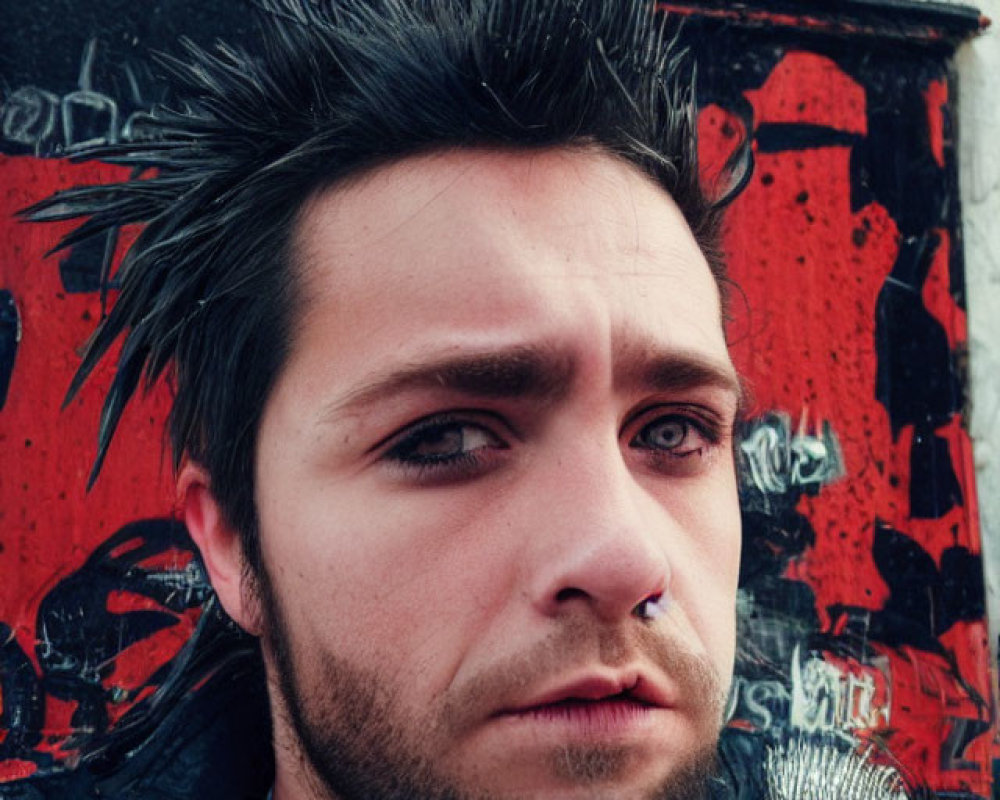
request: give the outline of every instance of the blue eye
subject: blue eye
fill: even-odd
[[[489,430],[481,425],[466,421],[449,418],[436,417],[427,420],[406,431],[398,441],[385,453],[385,458],[406,466],[427,467],[474,466],[482,451],[488,449],[506,449],[507,445]]]
[[[658,418],[642,428],[630,443],[630,447],[649,449],[658,453],[681,457],[698,454],[718,441],[718,435],[703,424],[684,416],[671,415]]]

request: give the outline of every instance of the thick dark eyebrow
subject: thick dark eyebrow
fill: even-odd
[[[576,370],[572,358],[551,348],[531,346],[517,346],[506,349],[444,357],[426,362],[405,365],[373,379],[327,407],[321,418],[330,419],[337,415],[356,411],[376,401],[382,401],[411,390],[439,388],[479,398],[531,398],[539,400],[554,400],[563,395],[571,384]]]
[[[719,362],[695,352],[665,350],[650,347],[638,349],[629,348],[621,353],[615,368],[615,383],[617,387],[667,393],[682,392],[704,387],[718,390],[732,396],[737,417],[741,416],[746,403],[746,390],[737,373],[728,362]]]
[[[409,391],[424,389],[442,389],[479,398],[507,399],[524,398],[553,402],[564,396],[572,384],[577,371],[576,363],[570,354],[553,347],[537,345],[522,345],[503,349],[449,356],[401,366],[371,380],[325,408],[320,418],[328,421],[339,415],[356,413],[373,403],[387,400]],[[619,353],[615,368],[615,385],[620,388],[669,393],[680,392],[702,387],[716,388],[732,395],[738,417],[743,406],[744,391],[738,376],[728,363],[717,363],[698,353],[644,348],[628,348]]]

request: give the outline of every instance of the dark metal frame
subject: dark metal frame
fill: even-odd
[[[666,0],[660,4],[670,11],[681,15],[723,20],[749,27],[784,27],[824,34],[869,37],[940,46],[950,49],[989,26],[990,20],[972,6],[910,0],[745,0],[741,3],[724,0]]]

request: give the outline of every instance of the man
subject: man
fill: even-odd
[[[121,412],[139,382],[170,370],[177,385],[170,423],[184,517],[224,608],[242,628],[261,639],[274,722],[275,798],[700,798],[710,779],[732,664],[740,534],[733,447],[741,394],[723,333],[725,279],[716,238],[724,197],[708,199],[699,187],[692,99],[679,59],[651,6],[567,0],[334,2],[274,0],[265,44],[251,57],[220,46],[213,56],[189,46],[189,61],[168,61],[188,100],[181,111],[158,112],[159,139],[92,151],[106,161],[157,167],[157,175],[113,186],[72,189],[30,210],[36,220],[91,216],[64,244],[120,224],[145,223],[121,267],[122,293],[91,343],[71,393],[120,335],[125,342],[102,419],[95,478]]]

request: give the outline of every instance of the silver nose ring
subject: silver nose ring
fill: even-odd
[[[666,600],[662,593],[645,599],[635,606],[632,612],[638,618],[644,620],[655,620],[664,614],[666,610]]]

